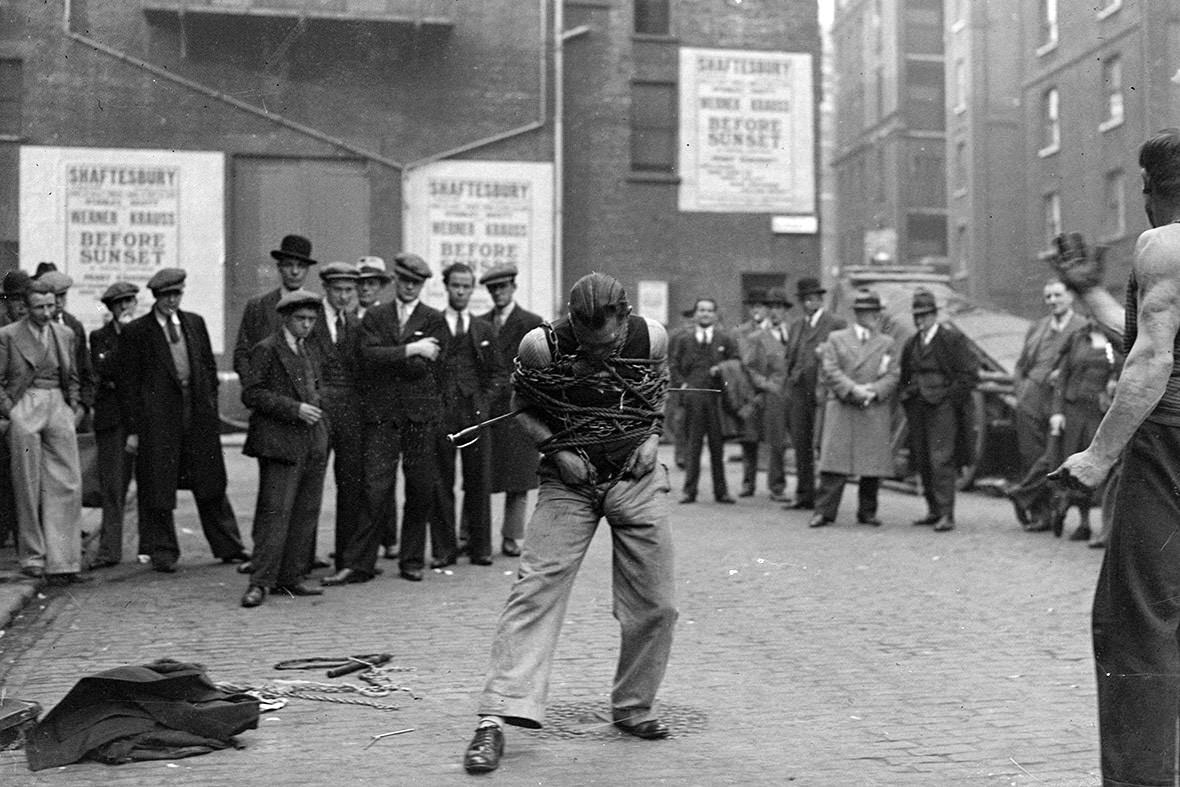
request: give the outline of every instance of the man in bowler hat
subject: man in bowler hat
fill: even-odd
[[[217,390],[219,382],[209,336],[202,317],[180,309],[186,275],[183,269],[165,268],[156,272],[146,285],[156,299],[149,313],[127,324],[120,347],[128,451],[136,455],[136,475],[140,512],[139,549],[150,556],[154,571],[174,573],[180,552],[173,517],[178,489],[191,489],[196,502],[202,528],[214,556],[227,563],[248,561],[233,511],[226,494],[227,476],[221,448]]]
[[[233,354],[233,370],[244,380],[251,349],[258,342],[278,329],[280,321],[275,309],[282,294],[303,288],[310,266],[318,263],[311,257],[312,245],[308,238],[292,234],[284,237],[279,248],[270,252],[271,257],[275,260],[281,286],[248,300],[244,310]]]
[[[788,428],[795,455],[796,473],[796,488],[794,502],[786,507],[796,509],[812,509],[815,505],[815,466],[814,462],[818,403],[819,361],[817,350],[834,330],[844,329],[846,321],[829,313],[824,304],[825,290],[814,277],[802,277],[797,283],[797,299],[804,313],[789,325],[786,352],[786,394],[788,405]]]

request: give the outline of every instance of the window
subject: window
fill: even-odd
[[[20,137],[22,124],[23,69],[21,60],[11,59],[0,59],[0,136]]]
[[[1062,221],[1060,195],[1055,192],[1050,192],[1043,197],[1044,225],[1044,249],[1052,249],[1056,237],[1062,233]]]
[[[634,30],[635,34],[656,35],[668,35],[670,31],[669,10],[669,0],[635,0],[634,11]]]
[[[677,155],[676,142],[677,131],[676,86],[670,83],[632,82],[631,120],[631,167],[632,171],[670,173],[675,173]]]
[[[1124,117],[1124,98],[1122,89],[1121,58],[1117,55],[1108,56],[1103,62],[1102,67],[1103,85],[1106,103],[1106,118],[1100,125],[1100,130],[1104,131],[1122,124]]]
[[[1059,99],[1058,89],[1050,87],[1042,96],[1042,146],[1038,154],[1043,157],[1057,151],[1060,146]]]
[[[906,205],[915,208],[937,208],[946,206],[946,181],[945,154],[940,146],[934,149],[923,146],[910,155],[908,176],[904,184]]]
[[[1113,239],[1125,235],[1126,181],[1123,170],[1114,170],[1106,173],[1104,180],[1104,200],[1102,226],[1103,237]]]
[[[939,63],[913,61],[906,63],[906,121],[910,128],[941,131],[945,129],[945,75],[943,65]]]
[[[927,257],[947,257],[947,220],[945,215],[910,214],[906,218],[907,225],[908,261],[918,262]]]
[[[1042,54],[1055,48],[1058,42],[1058,15],[1057,10],[1058,0],[1040,0],[1040,44],[1037,50],[1037,54]]]
[[[905,0],[904,13],[906,51],[915,54],[942,54],[944,50],[943,35],[943,15],[942,0]]]

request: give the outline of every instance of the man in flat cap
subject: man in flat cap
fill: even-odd
[[[892,401],[899,379],[898,356],[894,338],[880,329],[882,306],[879,296],[872,290],[861,288],[856,293],[853,305],[855,322],[852,326],[833,332],[821,346],[821,378],[826,392],[824,421],[819,466],[821,479],[814,514],[809,523],[809,527],[822,527],[835,521],[845,482],[850,475],[859,476],[857,520],[861,525],[880,526],[881,522],[877,516],[879,478],[894,476],[892,446]]]
[[[15,546],[17,542],[18,528],[15,498],[12,484],[11,463],[7,440],[0,440],[0,545],[10,541]],[[0,285],[0,297],[3,301],[4,309],[0,311],[0,326],[8,325],[24,319],[28,312],[24,296],[32,279],[27,272],[18,269],[6,272]]]
[[[279,249],[271,250],[270,255],[275,261],[280,280],[280,286],[248,301],[243,312],[233,356],[233,370],[244,380],[251,348],[259,341],[278,330],[280,320],[275,309],[282,294],[302,288],[305,282],[311,265],[317,264],[317,260],[311,257],[312,245],[308,238],[293,234],[283,237]]]
[[[33,282],[24,294],[29,313],[24,319],[0,328],[0,414],[11,421],[7,431],[18,524],[18,554],[22,573],[33,577],[47,576],[55,585],[80,581],[81,561],[81,535],[78,524],[81,511],[81,477],[75,427],[82,414],[72,331],[52,321],[55,304],[53,288],[44,282]]]
[[[765,310],[765,317],[758,322],[758,327],[739,337],[743,365],[756,394],[751,413],[745,420],[740,441],[743,457],[743,478],[740,496],[749,497],[755,493],[760,443],[765,442],[768,450],[767,484],[772,502],[785,502],[785,474],[783,460],[786,447],[786,407],[783,391],[785,383],[785,344],[786,332],[783,318],[790,304],[783,287],[755,291]]]
[[[441,421],[441,369],[438,359],[448,340],[447,324],[439,311],[419,302],[423,282],[433,274],[425,261],[415,254],[403,252],[394,257],[395,301],[370,308],[361,323],[360,376],[366,431],[365,460],[369,523],[358,532],[356,549],[366,562],[354,567],[372,576],[381,532],[382,505],[395,481],[399,455],[404,460],[405,500],[399,561],[400,576],[413,582],[423,579],[427,524],[442,494],[435,447],[436,433]]]
[[[323,312],[319,295],[300,289],[284,293],[275,307],[282,327],[253,346],[242,395],[243,403],[252,410],[243,453],[258,459],[260,473],[254,524],[253,570],[240,606],[249,608],[261,605],[272,590],[297,597],[322,595],[322,589],[303,584],[321,505],[329,443],[321,392],[321,360],[318,347],[307,339]]]
[[[954,499],[958,468],[972,464],[973,459],[972,418],[972,393],[979,379],[979,360],[962,333],[949,324],[939,323],[936,299],[930,291],[921,288],[912,295],[912,313],[916,331],[904,345],[901,356],[899,397],[907,417],[911,463],[919,473],[927,506],[927,515],[915,521],[914,525],[933,525],[936,532],[949,531],[955,526]]]
[[[357,263],[359,274],[357,284],[358,318],[363,319],[365,313],[368,309],[380,304],[383,289],[393,281],[393,277],[388,271],[384,259],[378,256],[368,255],[360,258]]]
[[[510,557],[520,556],[520,542],[525,537],[525,517],[529,490],[538,488],[537,472],[540,458],[532,442],[513,418],[494,425],[490,430],[492,471],[491,492],[505,492],[504,514],[501,531],[501,552]],[[493,301],[493,309],[477,318],[491,324],[495,332],[498,352],[508,368],[512,368],[521,341],[525,335],[543,322],[540,316],[526,310],[515,302],[517,267],[511,263],[502,263],[494,266],[481,276],[480,284],[486,287]],[[495,417],[511,411],[512,386],[504,386],[491,405],[489,417]]]
[[[248,561],[226,492],[227,478],[219,434],[217,369],[204,320],[195,313],[180,310],[186,271],[167,267],[156,272],[146,285],[156,299],[150,312],[126,325],[120,346],[128,450],[136,455],[136,475],[140,517],[139,551],[150,556],[154,571],[173,573],[180,553],[173,518],[178,488],[192,490],[204,533],[214,556],[226,563]]]
[[[323,585],[333,585],[365,581],[372,577],[353,567],[368,565],[369,557],[352,554],[351,547],[357,544],[355,536],[365,517],[364,446],[362,406],[357,386],[357,366],[359,359],[360,322],[355,313],[358,268],[346,262],[330,262],[319,271],[325,294],[323,309],[306,341],[316,349],[321,366],[320,406],[325,414],[329,448],[332,454],[337,493],[334,555],[336,574],[323,579]]]
[[[43,265],[50,266],[34,277],[34,281],[43,281],[52,288],[55,295],[54,321],[69,328],[75,334],[75,362],[79,373],[80,391],[80,401],[87,413],[93,410],[95,387],[91,365],[86,332],[80,320],[66,310],[69,290],[74,283],[72,278],[66,274],[57,270],[53,263],[42,263],[39,268]],[[87,431],[89,427],[84,427],[82,431]]]
[[[788,403],[788,428],[794,449],[797,481],[794,502],[787,507],[795,509],[812,509],[815,505],[815,486],[814,453],[816,437],[815,432],[819,402],[817,398],[819,370],[818,348],[832,332],[847,327],[844,320],[829,313],[824,304],[825,290],[814,277],[802,277],[797,283],[797,299],[804,313],[789,325],[786,355],[787,384],[785,391]]]
[[[103,327],[93,332],[90,343],[91,364],[94,374],[96,390],[93,413],[93,424],[96,440],[100,491],[102,500],[102,516],[99,548],[90,567],[101,568],[117,565],[121,561],[125,500],[134,469],[134,457],[126,451],[126,429],[122,408],[124,383],[119,349],[126,327],[134,318],[139,287],[127,281],[117,281],[109,286],[100,299],[110,313],[110,318]]]

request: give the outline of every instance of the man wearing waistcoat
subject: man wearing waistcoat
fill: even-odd
[[[933,525],[936,532],[950,531],[955,525],[954,502],[958,468],[970,465],[973,458],[971,395],[978,380],[979,361],[963,334],[951,326],[938,323],[936,300],[931,292],[921,289],[913,293],[912,314],[917,331],[906,343],[902,351],[899,396],[907,416],[911,463],[919,472],[928,513],[913,523],[917,525]]]
[[[227,563],[247,561],[237,523],[226,493],[227,477],[221,446],[217,390],[219,381],[210,342],[203,318],[194,313],[179,310],[186,274],[183,269],[167,268],[157,271],[146,284],[156,300],[150,312],[127,325],[121,346],[128,451],[136,455],[136,477],[140,511],[139,550],[150,557],[154,571],[174,573],[180,552],[173,518],[178,489],[190,489],[195,499],[201,525],[214,557]]]
[[[35,577],[46,576],[54,585],[80,581],[81,561],[81,537],[79,526],[81,507],[81,478],[75,427],[82,414],[74,349],[74,335],[68,328],[52,321],[55,306],[54,289],[44,282],[33,282],[24,295],[29,314],[23,319],[0,329],[0,414],[9,419],[8,434],[18,525],[18,552],[22,573]]]
[[[786,355],[786,387],[788,428],[795,455],[796,473],[795,501],[786,507],[796,509],[814,509],[816,496],[815,469],[816,426],[819,401],[817,396],[820,364],[817,350],[833,331],[845,328],[847,322],[829,313],[824,306],[824,295],[826,291],[814,277],[803,277],[797,283],[797,297],[804,313],[789,326]]]

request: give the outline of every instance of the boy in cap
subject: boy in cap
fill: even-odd
[[[99,547],[91,568],[102,568],[117,565],[121,560],[125,500],[134,468],[134,457],[125,451],[126,431],[121,409],[122,385],[119,346],[125,329],[134,317],[139,287],[130,282],[119,281],[110,285],[100,299],[110,313],[112,319],[91,335],[90,351],[96,389],[93,413],[93,424],[96,440],[100,491],[102,500],[102,517]]]
[[[302,584],[308,555],[312,553],[328,456],[328,433],[321,404],[321,360],[317,346],[306,340],[322,314],[320,297],[301,289],[284,293],[275,307],[282,327],[253,347],[242,395],[243,403],[252,410],[243,454],[258,458],[260,473],[254,525],[253,571],[240,605],[249,608],[260,606],[272,590],[298,597],[322,595],[323,590]]]
[[[173,574],[180,553],[173,517],[178,489],[191,489],[196,502],[202,528],[215,557],[227,563],[250,560],[243,548],[236,519],[226,494],[227,476],[221,448],[217,390],[219,380],[205,321],[198,314],[180,310],[186,275],[183,269],[165,268],[156,272],[146,285],[156,299],[151,311],[127,325],[120,346],[128,451],[137,455],[136,475],[140,516],[139,551],[150,556],[154,570]]]
[[[368,309],[380,304],[380,297],[383,289],[393,281],[393,276],[388,272],[384,259],[378,256],[368,255],[361,257],[358,261],[357,266],[359,273],[357,285],[358,308],[357,313],[358,319],[363,319],[364,315]]]
[[[437,361],[448,340],[447,325],[441,313],[419,301],[423,282],[433,274],[424,259],[414,254],[402,252],[394,258],[396,300],[368,309],[362,322],[360,356],[360,381],[366,428],[365,463],[369,510],[367,526],[358,530],[355,550],[361,562],[351,568],[372,575],[389,491],[395,484],[399,455],[404,461],[405,499],[399,567],[401,577],[411,581],[423,580],[427,524],[442,494],[434,440],[441,421],[441,369]]]
[[[311,241],[300,235],[290,234],[282,238],[279,248],[271,251],[270,255],[275,261],[280,280],[280,286],[248,301],[244,309],[233,354],[233,368],[241,380],[245,378],[249,356],[253,345],[278,329],[280,320],[275,309],[282,293],[302,289],[311,265],[317,264],[317,260],[311,257],[312,247]]]
[[[539,457],[532,442],[513,419],[494,424],[490,431],[492,474],[490,492],[505,492],[501,550],[507,556],[514,557],[520,555],[520,543],[525,535],[525,515],[529,490],[537,489]],[[495,332],[498,351],[505,364],[511,369],[521,341],[528,332],[542,324],[541,317],[520,307],[515,301],[517,267],[511,263],[501,263],[490,268],[480,279],[480,284],[486,287],[493,300],[493,309],[477,318],[491,324]],[[495,417],[511,411],[512,386],[505,386],[490,405],[489,417]]]
[[[911,462],[919,472],[927,507],[927,515],[915,521],[914,525],[933,525],[937,532],[954,529],[954,499],[958,468],[972,463],[972,409],[971,396],[979,377],[979,361],[963,334],[951,326],[938,323],[936,300],[932,292],[920,288],[912,296],[912,313],[916,331],[904,345],[901,357],[899,397],[907,416]]]

